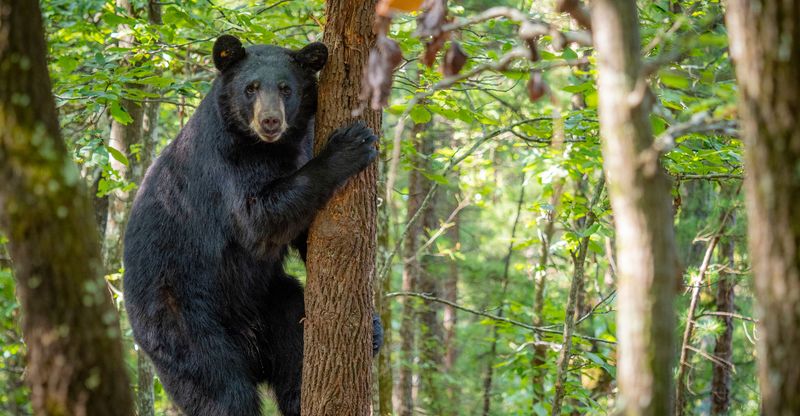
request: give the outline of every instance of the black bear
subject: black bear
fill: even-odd
[[[327,48],[316,42],[296,51],[268,45],[244,47],[237,38],[224,34],[213,45],[213,61],[220,74],[190,120],[149,169],[134,202],[125,238],[124,298],[135,340],[153,361],[164,388],[188,416],[253,416],[261,414],[257,384],[268,383],[283,415],[299,415],[303,344],[301,320],[304,316],[303,289],[298,281],[284,272],[283,261],[294,239],[304,256],[304,234],[315,214],[345,180],[365,168],[376,158],[375,135],[360,122],[334,131],[321,155],[310,158],[317,96],[316,74],[327,61]],[[374,318],[373,350],[380,348],[382,329]]]

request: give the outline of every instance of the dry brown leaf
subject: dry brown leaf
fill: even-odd
[[[458,42],[453,41],[445,54],[442,66],[442,71],[445,76],[453,76],[459,73],[465,64],[468,57],[461,48]]]
[[[546,94],[547,90],[547,86],[543,80],[542,75],[540,71],[531,71],[530,77],[527,86],[528,95],[530,100],[534,102],[540,99]]]
[[[437,54],[441,49],[446,41],[449,37],[449,32],[440,32],[439,34],[433,37],[430,41],[426,42],[425,51],[421,59],[422,63],[428,67],[432,67],[436,59]]]
[[[371,50],[365,70],[365,78],[363,84],[361,97],[362,101],[368,102],[371,108],[376,110],[382,108],[388,103],[388,99],[390,95],[393,79],[393,71],[402,61],[402,53],[397,43],[384,35],[379,35],[377,39],[375,47]]]

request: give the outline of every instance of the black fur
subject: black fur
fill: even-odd
[[[285,273],[282,265],[289,244],[296,239],[304,258],[305,232],[314,216],[339,185],[371,163],[377,155],[374,134],[360,122],[335,131],[320,156],[310,159],[316,96],[316,71],[321,68],[319,46],[313,46],[310,55],[273,46],[249,46],[238,60],[224,62],[223,69],[191,119],[150,168],[137,195],[125,238],[125,303],[137,344],[149,355],[167,392],[188,416],[253,416],[261,414],[257,383],[268,382],[283,415],[299,415],[303,343],[301,319],[304,315],[303,291],[299,281]],[[264,88],[275,88],[279,81],[290,85],[292,93],[284,98],[288,128],[274,144],[261,141],[246,125],[253,112],[243,95],[246,83],[257,79]],[[227,50],[238,43],[225,36],[213,50]],[[373,343],[376,352],[382,341],[380,322],[376,320]]]

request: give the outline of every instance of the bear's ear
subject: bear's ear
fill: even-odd
[[[328,56],[328,49],[322,42],[313,42],[295,53],[295,60],[302,66],[315,72],[320,71],[326,63]]]
[[[215,67],[221,72],[223,72],[237,62],[244,58],[246,53],[241,41],[236,37],[229,35],[221,35],[216,41],[213,47],[213,59]]]

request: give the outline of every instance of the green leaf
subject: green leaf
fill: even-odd
[[[114,120],[124,125],[130,124],[133,120],[131,116],[127,112],[124,108],[121,107],[118,101],[113,101],[109,108],[110,113]]]
[[[661,71],[659,74],[660,81],[666,86],[671,88],[680,89],[685,89],[689,87],[691,82],[687,74],[681,72],[675,71]]]
[[[431,121],[432,117],[430,112],[425,108],[421,106],[415,106],[411,111],[409,115],[413,121],[417,124],[423,124]]]
[[[129,166],[129,161],[128,159],[122,152],[117,149],[110,146],[106,146],[106,148],[109,153],[113,158],[121,163],[126,166]]]
[[[593,89],[594,83],[593,81],[589,81],[578,85],[572,85],[563,87],[562,90],[567,91],[565,92],[576,93],[586,91],[592,89]]]

